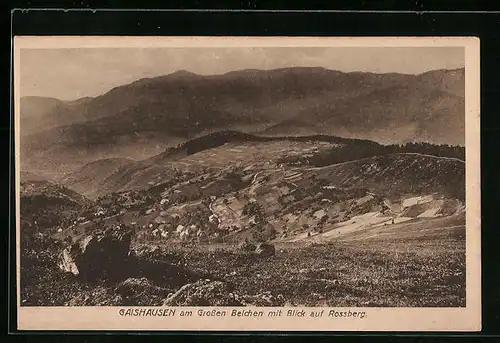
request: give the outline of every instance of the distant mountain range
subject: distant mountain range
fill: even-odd
[[[165,76],[143,79],[113,89],[98,97],[67,101],[49,98],[25,97],[21,99],[21,169],[28,171],[68,172],[96,160],[106,158],[124,158],[140,160],[159,154],[167,148],[211,132],[226,130],[233,130],[269,136],[325,134],[349,138],[369,139],[381,143],[403,143],[413,141],[423,141],[440,144],[463,145],[465,137],[464,80],[464,69],[431,71],[420,75],[380,74],[357,72],[346,73],[320,68],[305,68],[299,67],[273,70],[241,70],[222,75],[204,76],[182,71]]]

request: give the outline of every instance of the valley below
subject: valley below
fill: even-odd
[[[462,148],[446,145],[420,144],[382,145],[368,140],[350,139],[327,135],[293,137],[252,135],[236,131],[221,131],[192,139],[145,159],[105,158],[96,160],[50,179],[28,170],[21,174],[20,200],[21,212],[21,306],[110,306],[127,305],[178,306],[298,306],[465,307],[465,159]]]

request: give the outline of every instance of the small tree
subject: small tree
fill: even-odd
[[[320,220],[318,224],[321,225],[323,225],[328,219],[329,218],[328,215],[324,215]]]

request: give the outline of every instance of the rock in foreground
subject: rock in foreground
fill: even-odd
[[[227,283],[220,281],[214,281],[206,279],[182,286],[178,291],[168,297],[164,302],[164,306],[242,306],[243,304],[237,300],[232,288]]]
[[[168,293],[167,289],[154,285],[151,281],[144,277],[139,278],[129,278],[119,283],[113,290],[123,299],[122,305],[135,305],[133,306],[141,305],[154,306],[161,305],[162,301]]]
[[[275,249],[274,245],[265,243],[262,243],[258,244],[255,250],[255,254],[265,257],[274,256],[275,254]]]
[[[124,271],[129,256],[131,240],[133,233],[130,229],[115,227],[82,238],[73,243],[62,251],[58,259],[58,265],[61,270],[77,275],[85,279],[95,279],[104,276],[108,276],[115,275]]]

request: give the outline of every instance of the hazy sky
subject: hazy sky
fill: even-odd
[[[180,70],[187,70],[202,75],[219,74],[240,69],[269,69],[298,66],[323,67],[334,70],[345,71],[366,71],[378,73],[394,72],[399,73],[416,74],[436,69],[451,69],[464,67],[464,48],[456,47],[375,48],[371,47],[364,48],[338,47],[326,48],[150,48],[146,49],[130,48],[40,49],[22,49],[20,56],[20,84],[21,96],[33,95],[58,98],[64,100],[71,100],[87,96],[94,96],[102,94],[114,87],[129,83],[141,78],[165,75]]]

